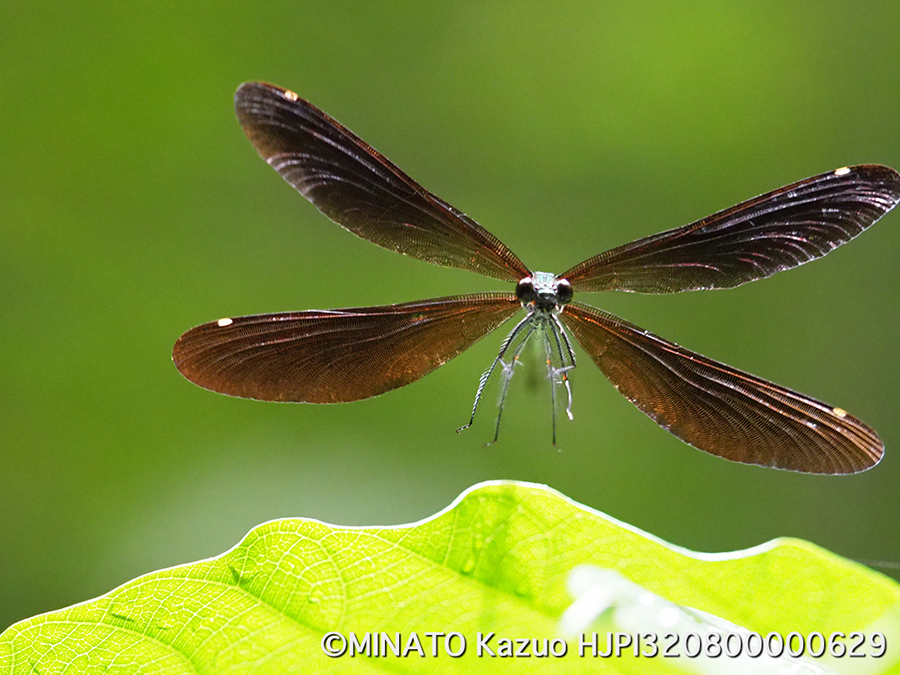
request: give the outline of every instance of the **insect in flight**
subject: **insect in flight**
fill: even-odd
[[[646,237],[588,259],[560,275],[529,270],[509,248],[467,216],[429,192],[342,125],[290,91],[265,83],[244,83],[235,94],[236,114],[246,134],[261,156],[326,216],[356,235],[391,250],[440,265],[466,269],[516,284],[515,291],[469,294],[387,306],[291,312],[222,319],[189,329],[175,344],[172,358],[182,375],[202,387],[225,394],[262,400],[331,403],[364,399],[409,384],[449,361],[524,308],[527,314],[509,333],[491,367],[480,378],[469,426],[491,373],[501,374],[497,437],[504,397],[517,360],[530,336],[542,338],[551,382],[554,441],[557,386],[565,390],[571,418],[569,371],[576,366],[570,333],[622,395],[669,432],[697,448],[732,461],[811,473],[854,473],[874,466],[883,455],[883,444],[872,428],[843,410],[696,354],[605,312],[572,300],[574,292],[619,291],[657,294],[734,287],[816,259],[861,233],[900,201],[900,174],[878,164],[846,167],[791,184],[685,226]]]

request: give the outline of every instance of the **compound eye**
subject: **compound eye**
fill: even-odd
[[[557,300],[558,304],[567,304],[573,299],[573,290],[571,284],[565,279],[559,279],[556,286]]]
[[[531,277],[526,277],[518,282],[515,293],[517,297],[521,302],[528,303],[534,301],[536,298],[533,282]]]

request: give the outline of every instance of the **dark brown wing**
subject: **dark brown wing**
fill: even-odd
[[[522,306],[514,295],[496,293],[464,295],[389,306],[272,314],[225,319],[197,326],[180,337],[174,346],[173,359],[181,374],[199,386],[228,395],[264,400],[316,403],[348,402],[371,397],[413,382],[452,359],[509,318]]]
[[[644,238],[589,259],[560,276],[569,280],[576,291],[624,291],[648,293],[667,293],[705,289],[730,288],[786,270],[820,257],[856,236],[900,202],[900,175],[890,168],[874,164],[844,168],[807,179],[760,196],[686,226]]]
[[[505,245],[467,216],[423,188],[388,160],[343,126],[292,92],[266,83],[245,83],[238,88],[235,98],[236,114],[246,134],[261,156],[290,184],[332,220],[358,236],[391,250],[440,265],[466,269],[499,279],[517,281],[529,274],[528,269]]]
[[[577,303],[565,305],[561,318],[582,346],[620,393],[661,426],[686,442],[704,451],[732,461],[810,473],[854,473],[873,467],[883,455],[883,443],[871,428],[845,411],[717,362],[667,341],[602,311]]]

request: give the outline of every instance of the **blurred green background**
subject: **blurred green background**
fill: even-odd
[[[900,164],[900,4],[838,2],[670,3],[400,2],[330,2],[5,3],[0,11],[2,182],[0,369],[0,629],[27,616],[88,599],[147,571],[219,554],[264,520],[299,515],[343,525],[400,524],[430,516],[478,480],[515,479],[540,482],[676,544],[700,551],[730,551],[784,535],[802,537],[854,559],[900,562],[900,444],[898,322],[900,210],[825,260],[735,290],[661,297],[608,294],[581,298],[699,352],[844,407],[876,427],[888,447],[884,461],[868,473],[847,477],[808,476],[733,464],[698,452],[665,433],[619,396],[584,355],[573,379],[575,421],[560,420],[559,451],[551,446],[547,383],[514,379],[498,445],[483,447],[493,433],[495,389],[489,391],[474,427],[460,436],[453,430],[467,420],[479,375],[497,352],[505,328],[418,383],[376,399],[339,406],[278,405],[226,398],[189,385],[170,363],[171,344],[188,327],[226,315],[390,303],[481,290],[506,290],[502,283],[398,256],[352,236],[324,218],[259,159],[234,118],[231,97],[240,82],[259,78],[293,89],[353,129],[424,185],[475,218],[535,268],[557,272],[611,247],[688,222],[794,180],[856,162]]]

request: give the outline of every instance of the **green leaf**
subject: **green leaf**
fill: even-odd
[[[783,539],[741,553],[693,555],[575,503],[543,486],[498,481],[473,487],[439,515],[409,526],[389,528],[340,528],[305,519],[278,520],[258,526],[235,548],[219,557],[146,575],[92,601],[20,622],[0,634],[0,673],[105,671],[153,673],[410,672],[483,672],[516,661],[517,667],[552,672],[684,672],[697,665],[689,659],[633,658],[604,659],[578,653],[579,636],[561,635],[560,618],[574,600],[566,590],[570,571],[581,563],[612,569],[636,584],[678,605],[693,607],[759,633],[888,631],[888,655],[898,642],[900,587],[891,580],[803,541]],[[381,632],[404,648],[416,637],[425,655],[329,657],[322,651],[323,636],[333,631],[359,638]],[[477,654],[478,633],[495,633],[488,646],[497,654],[501,637],[565,639],[567,657],[500,658]],[[437,657],[427,632],[461,634],[468,647],[460,659],[446,655],[444,638],[436,638]],[[889,661],[864,658],[869,666],[890,666]],[[448,646],[459,651],[461,640],[455,636]]]

